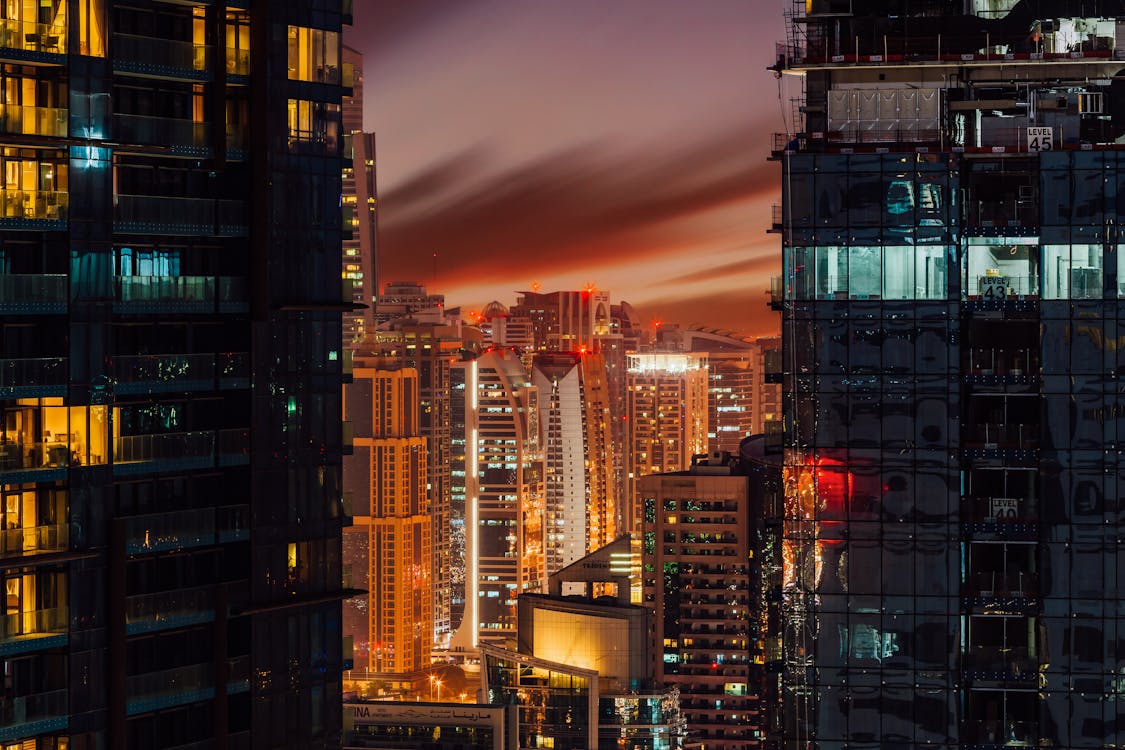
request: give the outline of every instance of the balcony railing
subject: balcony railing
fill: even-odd
[[[181,198],[154,196],[142,196],[117,194],[114,199],[114,219],[116,231],[168,234],[239,236],[246,234],[247,218],[246,203],[239,200],[219,200],[208,198]]]
[[[222,506],[216,510],[216,523],[219,543],[249,539],[249,507],[245,505]]]
[[[67,606],[46,609],[25,611],[0,616],[0,642],[51,637],[67,634],[69,625]]]
[[[148,470],[155,467],[168,468],[206,468],[213,465],[214,455],[215,433],[211,431],[186,432],[139,435],[119,437],[114,440],[114,457],[115,471],[127,473]]]
[[[117,393],[172,391],[203,389],[213,387],[216,367],[215,356],[211,354],[154,354],[148,355],[115,356],[112,360]]]
[[[122,309],[127,310],[131,308],[144,309],[155,307],[165,308],[170,306],[203,310],[210,310],[214,308],[214,298],[215,278],[208,276],[118,276],[117,281],[117,302]]]
[[[986,721],[967,722],[968,734],[968,741],[974,744],[995,747],[1029,747],[1038,746],[1038,722],[1005,720],[984,720]]]
[[[1039,349],[1021,348],[988,348],[970,347],[969,352],[968,372],[977,375],[1020,376],[1040,373]]]
[[[66,52],[67,33],[65,25],[50,25],[33,22],[10,19],[0,19],[0,48],[45,53],[62,54]]]
[[[68,524],[59,524],[17,528],[11,528],[0,531],[0,556],[7,557],[30,555],[66,551],[68,548],[69,528]]]
[[[218,454],[219,464],[223,466],[243,465],[249,462],[250,444],[250,435],[248,429],[240,428],[218,430]]]
[[[207,148],[210,144],[210,123],[178,118],[158,117],[129,114],[113,114],[116,139],[124,143],[169,146],[188,146],[198,148]]]
[[[151,672],[127,677],[126,688],[129,713],[145,712],[205,700],[213,696],[214,686],[213,666],[209,663],[205,663]]]
[[[66,360],[62,358],[29,358],[27,359],[0,359],[0,396],[37,395],[44,391],[65,387],[67,380]]]
[[[63,275],[31,274],[0,274],[0,313],[30,314],[39,313],[58,313],[65,312],[67,304],[67,277]]]
[[[57,221],[66,220],[69,196],[67,192],[2,189],[0,193],[0,206],[3,219],[42,220]]]
[[[68,690],[61,689],[36,694],[0,697],[0,741],[16,740],[28,735],[61,729],[67,727],[68,717]],[[20,743],[17,747],[27,747]]]
[[[226,72],[230,75],[249,75],[250,69],[250,53],[248,49],[243,49],[226,47]]]
[[[978,679],[984,679],[1026,682],[1037,680],[1039,663],[1037,658],[1030,656],[1028,648],[1019,647],[984,646],[971,648],[963,657],[963,664],[966,670],[973,672]]]
[[[24,442],[0,442],[0,474],[13,472],[46,471],[65,468],[72,463],[71,449],[67,443],[55,441],[30,443]]]
[[[127,551],[132,554],[187,548],[215,544],[215,508],[201,508],[161,513],[148,514],[126,518],[126,529]]]
[[[210,46],[191,42],[116,33],[112,37],[115,67],[123,67],[134,73],[151,72],[155,74],[182,74],[190,80],[198,80],[206,77],[211,50]]]
[[[1004,449],[1031,450],[1039,448],[1040,427],[1036,424],[993,424],[987,423],[967,427],[963,433],[963,442],[966,447],[972,447],[988,449]]]
[[[202,586],[193,588],[137,595],[126,597],[126,629],[128,633],[148,632],[212,621],[214,617],[214,586]]]
[[[54,108],[14,105],[0,105],[0,131],[7,134],[35,135],[61,137],[66,137],[68,130],[68,110],[64,108]]]
[[[1030,199],[1011,199],[1007,200],[982,200],[970,201],[967,224],[971,227],[1039,226],[1040,221],[1039,203]]]
[[[968,588],[971,594],[983,597],[1023,597],[1037,594],[1039,579],[1035,573],[1027,572],[1006,573],[994,571],[971,574]]]

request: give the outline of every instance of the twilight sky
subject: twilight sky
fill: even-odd
[[[477,309],[494,299],[513,304],[516,292],[538,281],[545,292],[593,284],[637,306],[648,319],[730,328],[752,334],[774,332],[778,317],[766,309],[768,281],[780,268],[778,239],[765,233],[777,194],[777,165],[766,162],[770,133],[783,129],[776,81],[765,67],[773,62],[774,41],[782,38],[782,0],[358,0],[346,42],[365,54],[365,129],[376,131],[380,219],[380,281],[419,280],[447,297],[447,304]]]

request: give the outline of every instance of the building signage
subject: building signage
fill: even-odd
[[[1027,127],[1027,133],[1028,151],[1036,152],[1053,150],[1053,127]]]
[[[1010,278],[1005,276],[981,276],[979,280],[980,293],[983,298],[1001,300],[1007,297],[1010,284]]]
[[[1018,516],[1018,512],[1019,500],[1015,498],[990,498],[990,517],[999,521],[1010,520],[1015,520]]]

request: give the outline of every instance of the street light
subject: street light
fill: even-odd
[[[434,701],[434,687],[437,686],[437,700],[440,701],[440,691],[442,686],[442,682],[437,675],[432,674],[429,675],[429,679],[431,690],[431,701]]]

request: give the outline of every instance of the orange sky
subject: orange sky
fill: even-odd
[[[346,41],[365,54],[365,128],[377,131],[381,281],[420,280],[454,305],[477,309],[494,298],[511,305],[517,291],[539,281],[544,291],[595,284],[654,318],[765,334],[777,330],[777,316],[766,308],[768,279],[780,270],[778,238],[765,233],[777,192],[779,169],[766,161],[770,133],[782,129],[777,83],[764,68],[772,62],[773,41],[781,35],[781,4],[764,14],[761,3],[731,0],[684,3],[677,0],[572,0],[564,2],[497,0],[357,2],[356,23]]]

